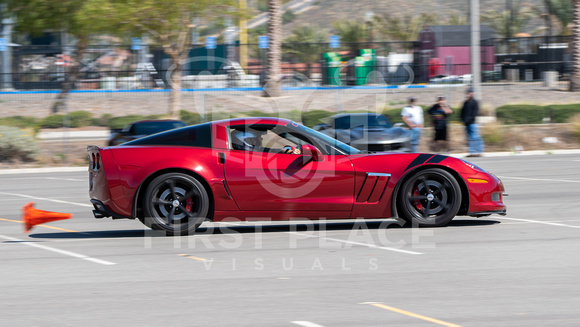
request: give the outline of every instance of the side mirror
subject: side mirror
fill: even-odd
[[[329,129],[331,126],[327,124],[319,124],[314,127],[314,130],[319,131],[323,131]]]
[[[324,159],[320,150],[315,147],[315,146],[308,144],[302,144],[300,148],[301,153],[305,158],[305,162],[312,161],[323,161]]]

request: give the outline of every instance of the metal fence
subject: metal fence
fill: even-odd
[[[330,86],[334,87],[362,86],[377,87],[420,84],[434,85],[443,84],[468,84],[471,80],[469,64],[431,63],[419,55],[417,42],[375,42],[343,43],[337,48],[331,48],[329,43],[283,43],[282,88]],[[167,92],[171,87],[171,62],[160,48],[132,50],[130,45],[95,45],[89,47],[81,65],[81,73],[73,91],[88,97],[107,97],[116,92],[122,93],[122,97],[142,97],[149,93]],[[507,83],[519,83],[518,87],[527,87],[536,82],[548,83],[550,87],[558,87],[567,80],[571,70],[570,37],[533,37],[523,38],[485,40],[482,44],[495,46],[494,61],[482,63],[482,81],[489,86]],[[258,92],[265,82],[266,49],[260,49],[259,44],[220,44],[214,49],[206,49],[204,45],[198,44],[191,47],[189,59],[185,60],[181,87],[187,91],[211,90],[224,92],[235,91]],[[14,53],[12,73],[0,75],[0,98],[17,94],[24,99],[33,93],[38,94],[45,92],[49,98],[62,87],[63,82],[69,78],[70,57],[63,53],[72,53],[73,49],[50,46],[19,47]],[[374,49],[377,59],[362,76],[357,70],[356,56],[359,49]],[[324,61],[321,55],[326,52],[338,52],[342,59],[338,65]],[[234,65],[240,60],[240,52],[245,49],[247,53],[247,63],[244,68]],[[401,62],[395,63],[382,58],[390,59],[392,54],[407,56]]]

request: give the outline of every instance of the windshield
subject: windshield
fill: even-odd
[[[352,114],[348,115],[345,115],[335,118],[334,124],[336,129],[341,129],[364,128],[368,129],[377,128],[390,128],[391,124],[389,120],[383,115],[371,114]]]
[[[313,130],[300,124],[293,122],[291,122],[286,126],[297,130],[309,138],[315,140],[319,143],[318,146],[323,147],[323,151],[329,154],[342,154],[346,155],[363,153],[361,151],[337,140],[328,136]]]
[[[391,125],[388,119],[383,115],[369,115],[368,122],[369,127],[376,127],[389,128],[392,126]]]

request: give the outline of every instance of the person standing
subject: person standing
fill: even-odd
[[[423,110],[420,106],[416,105],[417,98],[413,97],[408,98],[409,105],[403,108],[401,114],[402,118],[406,125],[410,128],[411,134],[411,152],[414,153],[418,152],[420,141],[422,134],[422,130],[424,126],[424,121]]]
[[[447,117],[454,112],[451,109],[448,105],[444,96],[437,96],[437,103],[432,106],[428,111],[432,119],[433,126],[435,131],[434,142],[434,151],[439,153],[444,152],[444,153],[449,151],[447,141]]]
[[[469,155],[466,157],[480,157],[484,151],[484,144],[482,139],[480,135],[478,124],[476,122],[476,118],[479,112],[479,106],[477,101],[474,97],[474,91],[470,87],[467,91],[467,99],[464,103],[461,112],[461,118],[465,126],[466,131]]]

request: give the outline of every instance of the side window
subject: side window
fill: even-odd
[[[266,150],[265,152],[280,152],[286,146],[290,146],[297,149],[300,145],[299,141],[295,138],[290,138],[288,133],[284,132],[280,133],[277,133],[273,130],[269,130],[267,134],[265,135],[264,140],[264,146]]]
[[[299,149],[302,144],[310,143],[308,140],[298,137],[282,126],[276,125],[261,125],[257,126],[233,126],[230,130],[230,136],[231,148],[235,150],[250,151],[273,153],[289,153],[288,147],[295,149]]]
[[[334,124],[334,128],[337,129],[349,129],[350,127],[350,121],[349,116],[343,116],[335,119]]]

